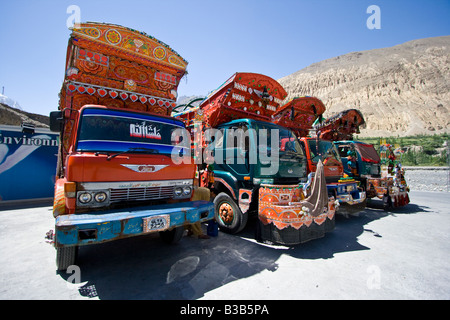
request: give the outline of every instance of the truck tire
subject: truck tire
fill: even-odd
[[[389,194],[385,194],[384,196],[383,194],[383,209],[386,211],[388,211],[393,208],[393,205],[391,196]]]
[[[75,264],[78,252],[78,246],[72,246],[68,247],[60,247],[56,248],[56,259],[57,271],[63,271],[67,269],[70,265],[74,265]]]
[[[215,219],[218,223],[221,230],[227,233],[235,234],[243,230],[247,223],[248,218],[248,214],[243,214],[239,207],[231,197],[227,193],[222,192],[216,196],[214,200],[215,210]]]
[[[261,222],[262,223],[258,218],[258,221],[256,222],[255,235],[255,240],[260,243],[263,243],[262,232]]]
[[[184,227],[177,227],[173,229],[168,231],[163,231],[159,233],[162,240],[164,242],[168,244],[174,244],[180,241],[184,233]]]

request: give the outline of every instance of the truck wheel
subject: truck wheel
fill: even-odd
[[[389,211],[388,210],[393,208],[393,206],[392,199],[390,195],[385,195],[387,194],[383,195],[383,208],[385,211]]]
[[[218,223],[221,230],[228,233],[234,234],[239,232],[246,226],[248,218],[248,214],[243,214],[238,206],[232,198],[228,194],[224,193],[220,193],[220,194],[216,196],[214,200],[215,210],[215,218]]]
[[[262,236],[262,228],[261,226],[262,222],[258,219],[257,223],[256,221],[255,236],[255,240],[260,243],[264,242],[263,241]]]
[[[63,271],[67,269],[70,265],[74,265],[77,257],[78,251],[78,246],[71,246],[69,247],[60,247],[56,248],[56,260],[57,270],[59,271]]]
[[[174,244],[178,242],[182,237],[184,233],[184,227],[177,227],[173,229],[168,231],[163,231],[159,233],[162,240],[164,242],[168,244]]]

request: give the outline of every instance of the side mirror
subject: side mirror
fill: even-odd
[[[62,128],[63,119],[62,112],[60,111],[54,111],[50,113],[50,130],[54,132],[60,132]]]

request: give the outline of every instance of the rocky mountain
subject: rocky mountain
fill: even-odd
[[[327,110],[324,116],[328,117],[346,109],[355,108],[361,111],[366,121],[366,128],[362,129],[360,136],[402,136],[420,134],[432,134],[450,131],[450,36],[444,36],[410,41],[393,47],[359,52],[354,52],[319,62],[278,80],[288,93],[288,98],[305,95],[318,97],[325,103]]]
[[[9,125],[20,126],[24,122],[33,124],[37,127],[49,128],[49,124],[50,122],[49,117],[42,115],[30,113],[21,110],[17,108],[14,108],[0,102],[0,125]]]
[[[195,100],[202,98],[205,98],[205,96],[198,95],[186,96],[182,95],[184,96],[180,96],[177,100],[177,105],[187,104],[192,101]],[[197,106],[198,106],[201,101],[197,101],[193,103],[190,105]]]

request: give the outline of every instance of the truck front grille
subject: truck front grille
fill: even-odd
[[[111,203],[114,203],[126,201],[140,201],[160,199],[172,198],[174,194],[174,186],[165,186],[163,187],[150,187],[128,188],[123,188],[111,189],[110,194],[110,199]]]

